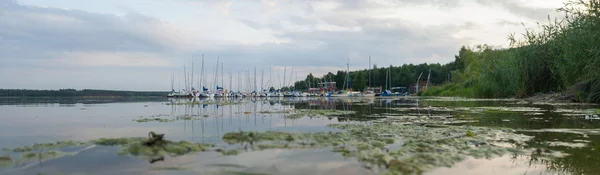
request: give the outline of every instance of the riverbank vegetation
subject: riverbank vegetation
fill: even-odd
[[[526,97],[542,93],[551,93],[562,92],[567,93],[571,101],[600,103],[600,2],[593,0],[582,0],[565,3],[564,7],[556,10],[566,15],[562,20],[548,18],[549,24],[540,24],[540,30],[526,29],[523,40],[516,39],[514,34],[509,35],[510,48],[504,49],[493,49],[486,45],[480,45],[473,48],[462,47],[455,59],[456,69],[451,71],[452,77],[451,81],[441,86],[430,88],[421,94],[427,96],[452,96],[498,98],[509,97]]]

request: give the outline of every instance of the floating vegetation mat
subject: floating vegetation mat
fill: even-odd
[[[83,142],[67,141],[62,142],[48,143],[37,143],[32,145],[16,148],[6,148],[2,149],[2,151],[10,153],[10,155],[0,156],[0,166],[19,165],[21,169],[23,169],[39,163],[50,159],[54,159],[66,156],[72,156],[77,154],[80,152],[94,147],[94,145],[87,144]],[[77,148],[73,151],[65,151],[64,148]]]
[[[128,138],[102,138],[86,142],[81,142],[69,141],[52,143],[36,144],[30,146],[26,146],[18,148],[4,148],[3,150],[17,155],[16,157],[6,156],[0,156],[0,165],[7,166],[17,164],[21,165],[25,163],[34,163],[40,160],[54,159],[65,156],[70,156],[75,155],[84,150],[92,148],[96,146],[118,146],[121,148],[117,155],[127,155],[144,158],[148,160],[152,163],[156,161],[164,160],[166,155],[167,156],[173,157],[189,153],[206,151],[215,146],[211,144],[207,144],[193,143],[185,141],[174,142],[176,141],[163,140],[164,135],[151,133],[149,138],[138,137]],[[72,147],[79,147],[79,150],[66,152],[62,150]]]
[[[531,107],[509,107],[502,106],[498,107],[477,107],[471,108],[475,110],[486,111],[495,111],[512,112],[542,112],[546,110],[544,110],[539,108]]]
[[[471,120],[468,118],[457,118],[451,115],[403,115],[401,116],[382,116],[386,118],[384,119],[377,120],[373,122],[381,123],[394,122],[398,124],[402,124],[407,125],[409,124],[414,125],[420,125],[430,127],[447,127],[444,125],[453,124],[468,123],[479,122],[476,120]]]
[[[208,114],[200,115],[195,115],[185,114],[187,115],[183,115],[171,117],[168,115],[161,115],[143,116],[139,116],[139,118],[137,119],[133,119],[133,121],[140,122],[140,123],[151,122],[171,122],[179,120],[198,120],[202,118],[200,117],[206,117],[210,116]]]
[[[305,116],[313,117],[328,116],[338,116],[354,114],[357,112],[355,111],[333,110],[327,110],[307,109],[297,109],[292,112],[288,115],[285,115],[284,117],[293,119],[297,118],[301,118]]]
[[[343,130],[343,132],[293,133],[271,131],[263,132],[234,132],[225,134],[222,139],[231,144],[241,144],[245,146],[238,151],[260,150],[273,148],[296,149],[322,147],[328,147],[346,157],[352,157],[363,163],[367,169],[384,169],[389,174],[419,174],[438,167],[449,167],[469,156],[477,158],[491,158],[495,156],[501,156],[508,153],[529,153],[533,150],[519,149],[510,145],[522,145],[532,137],[514,133],[514,130],[463,126],[449,126],[434,128],[411,125],[404,125],[393,122],[378,124],[332,124],[327,126]]]
[[[453,97],[435,97],[431,98],[422,98],[422,100],[429,101],[460,101],[458,102],[463,101],[519,101],[521,100],[512,98],[502,99],[485,99],[471,98]]]
[[[555,129],[544,129],[526,130],[518,130],[521,132],[545,132],[562,133],[566,133],[582,135],[584,137],[588,137],[588,135],[600,135],[600,129],[566,129],[568,128],[561,129],[557,128]]]
[[[168,156],[173,157],[189,153],[206,151],[214,146],[210,144],[205,144],[193,143],[185,141],[179,141],[177,142],[165,140],[161,143],[157,143],[152,145],[148,145],[147,138],[143,138],[104,138],[92,141],[95,145],[110,146],[117,146],[122,147],[118,153],[120,155],[128,155],[137,157],[141,157],[150,161],[160,159],[164,159],[164,156]]]
[[[399,108],[380,108],[383,109],[388,109],[390,110],[406,112],[411,111],[426,111],[449,112],[459,111],[465,112],[473,112],[477,113],[484,112],[542,112],[547,111],[542,109],[533,107],[508,107],[504,106],[490,107],[487,106],[483,107],[435,107],[430,106],[426,107],[421,107]]]
[[[168,105],[201,105],[208,104],[225,105],[235,105],[247,103],[248,102],[236,101],[189,101],[187,102],[167,103],[165,104]]]

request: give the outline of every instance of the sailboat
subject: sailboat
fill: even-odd
[[[346,84],[347,90],[341,92],[336,94],[332,94],[329,96],[334,97],[351,97],[360,96],[361,93],[357,91],[352,91],[352,90],[349,85],[350,85],[349,80],[350,82],[349,69],[349,60],[347,64],[347,69]]]
[[[366,97],[375,97],[376,93],[375,93],[367,88],[367,90],[361,94],[361,96]],[[369,86],[367,87],[370,87],[371,79],[370,80],[371,74],[371,58],[369,55],[369,73],[368,71],[369,75]]]

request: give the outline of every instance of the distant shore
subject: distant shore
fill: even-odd
[[[67,97],[90,98],[110,98],[133,97],[166,97],[169,92],[163,91],[133,91],[111,90],[83,89],[83,90],[68,89],[50,90],[42,90],[20,89],[0,89],[0,97],[5,98],[12,97],[16,98],[23,97],[34,97],[38,98],[57,97]]]

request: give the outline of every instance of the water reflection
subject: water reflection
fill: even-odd
[[[336,131],[325,126],[331,123],[369,123],[373,120],[388,116],[432,116],[447,115],[457,118],[476,120],[478,122],[461,124],[490,127],[503,127],[522,130],[520,133],[536,137],[522,147],[536,149],[542,152],[561,152],[567,156],[550,159],[542,158],[537,154],[516,155],[486,160],[470,158],[450,168],[439,168],[428,174],[595,174],[600,171],[600,136],[588,133],[528,131],[539,129],[585,129],[600,128],[600,120],[586,120],[581,117],[566,116],[555,111],[558,107],[550,105],[522,105],[504,101],[453,101],[449,102],[431,101],[408,97],[388,98],[309,98],[298,98],[195,99],[152,99],[148,100],[132,99],[108,100],[104,99],[0,99],[0,116],[3,120],[0,124],[0,147],[15,147],[43,142],[54,142],[60,140],[90,140],[106,137],[143,137],[150,131],[164,134],[168,140],[184,140],[201,143],[225,144],[221,139],[225,133],[243,131],[272,131],[313,132]],[[146,174],[150,172],[164,174],[171,171],[156,169],[172,166],[180,167],[174,174],[212,170],[217,171],[223,168],[214,164],[240,165],[233,170],[243,172],[281,174],[292,174],[296,171],[307,174],[333,174],[338,173],[373,174],[367,170],[360,168],[355,160],[346,160],[338,154],[325,150],[310,150],[294,151],[278,149],[244,153],[234,157],[226,157],[213,153],[203,153],[196,155],[187,155],[175,158],[163,157],[148,161],[114,154],[116,148],[98,147],[71,157],[66,157],[45,162],[18,173],[33,174],[40,172],[58,173],[93,172],[106,172],[106,174]],[[292,109],[332,109],[357,111],[353,114],[345,114],[340,116],[288,118],[285,113],[268,113],[263,111],[283,111]],[[533,107],[543,109],[540,115],[530,115],[526,112],[470,111],[451,110],[447,111],[437,110],[433,107],[457,108],[462,107],[473,108],[482,106]],[[136,122],[145,117],[160,116],[166,118],[170,122]],[[100,169],[94,166],[109,167],[110,171],[105,169]]]

